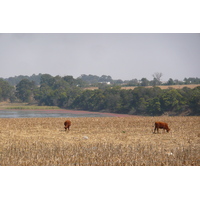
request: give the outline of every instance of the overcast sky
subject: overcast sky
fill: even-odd
[[[109,34],[96,33],[84,34],[79,33],[75,34],[70,33],[66,34],[55,34],[51,33],[47,34],[5,34],[0,34],[0,77],[5,78],[20,75],[29,75],[43,73],[47,73],[53,75],[61,75],[59,76],[71,75],[76,78],[82,74],[103,75],[109,75],[114,79],[130,80],[135,78],[139,79],[146,78],[152,81],[154,72],[161,72],[163,75],[162,80],[165,81],[170,78],[182,80],[186,77],[200,77],[200,34],[191,33],[191,34],[176,33],[168,34],[146,34],[117,33]]]

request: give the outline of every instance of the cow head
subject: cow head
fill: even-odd
[[[167,130],[168,133],[170,130],[169,128],[165,130]]]

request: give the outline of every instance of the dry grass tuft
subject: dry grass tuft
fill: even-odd
[[[161,117],[124,117],[86,118],[71,118],[72,124],[70,131],[64,131],[64,118],[42,118],[0,119],[0,165],[5,166],[72,166],[143,166],[160,166],[165,165],[167,166],[200,165],[200,117],[170,117],[165,116]],[[171,130],[169,133],[163,132],[161,129],[159,134],[153,134],[153,129],[154,121],[163,121],[168,123]]]

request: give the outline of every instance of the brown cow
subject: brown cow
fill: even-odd
[[[67,128],[68,129],[68,131],[71,125],[71,121],[70,120],[66,120],[64,123],[65,127],[64,127],[66,132]]]
[[[167,123],[163,122],[155,122],[155,127],[154,132],[155,134],[156,129],[158,134],[159,131],[158,130],[161,129],[163,129],[167,131],[168,133],[170,130]]]

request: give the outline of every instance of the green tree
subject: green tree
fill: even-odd
[[[147,104],[148,106],[147,100],[146,102],[145,98],[141,97],[143,98],[140,98],[138,102],[137,101],[136,112],[139,114],[146,114]]]
[[[168,90],[164,90],[163,94],[161,98],[162,107],[164,111],[181,111],[182,106],[185,104],[183,96],[177,91],[179,90],[174,89],[170,89]]]
[[[14,87],[10,85],[9,84],[8,82],[3,80],[4,79],[0,79],[0,101],[5,101],[10,100],[12,102],[15,100]]]
[[[167,83],[167,85],[174,85],[175,84],[172,78],[170,78]]]
[[[193,89],[192,90],[192,95],[190,95],[189,102],[189,106],[192,111],[193,114],[200,115],[200,86],[197,87]]]
[[[63,77],[64,81],[66,81],[70,86],[74,86],[76,84],[76,80],[72,77],[74,76],[65,76]]]
[[[132,90],[120,90],[120,100],[118,104],[118,112],[121,113],[129,113],[132,108],[131,102],[132,98]]]
[[[47,84],[49,83],[45,83],[41,84],[40,88],[37,89],[35,93],[35,98],[38,102],[39,105],[54,106],[58,105],[57,104],[57,97],[56,93],[54,89]]]
[[[41,77],[40,81],[40,85],[47,85],[51,87],[53,86],[54,82],[54,77],[48,74],[43,74]]]
[[[72,108],[78,109],[89,110],[91,109],[90,103],[90,99],[92,95],[93,91],[91,90],[84,90],[81,94],[76,97],[72,105]]]
[[[34,91],[36,87],[34,82],[32,81],[27,80],[29,79],[24,79],[20,81],[16,86],[16,94],[17,98],[21,100],[23,102],[31,102],[33,99],[34,95]]]
[[[149,81],[145,78],[142,78],[141,81],[141,86],[148,86],[149,85]]]
[[[69,87],[64,90],[60,91],[58,95],[58,106],[65,108],[71,108],[73,105],[73,103],[77,97],[78,96],[80,95],[82,90],[78,87],[74,86],[75,87]]]
[[[109,112],[117,112],[120,108],[121,107],[120,102],[121,99],[120,94],[121,87],[119,86],[114,86],[113,88],[109,88],[104,91],[105,101],[105,109]]]
[[[127,86],[138,86],[139,85],[139,81],[137,79],[133,79],[129,81],[127,81]]]
[[[154,97],[156,98],[149,99],[148,102],[147,109],[147,113],[151,115],[158,115],[162,114],[162,112],[160,100],[158,97]]]

